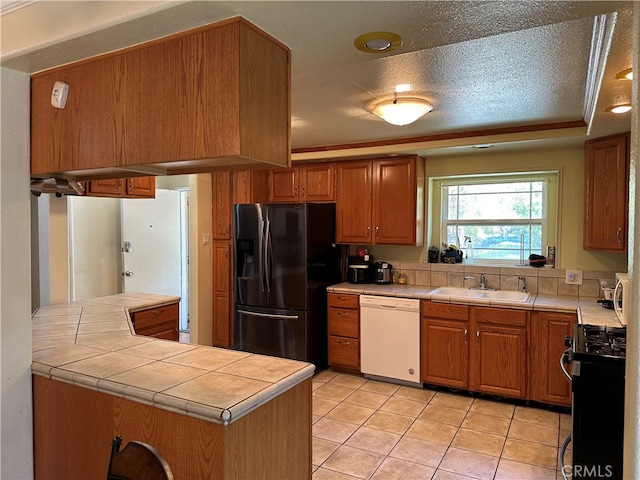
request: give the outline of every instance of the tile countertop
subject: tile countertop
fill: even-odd
[[[426,299],[439,302],[454,303],[460,303],[476,305],[523,309],[537,311],[558,311],[577,312],[579,323],[610,326],[621,326],[613,310],[606,309],[596,302],[597,298],[530,294],[527,302],[517,302],[493,299],[478,299],[458,297],[452,297],[441,295],[432,295],[432,291],[439,287],[393,284],[361,284],[342,283],[326,288],[329,293],[361,294],[391,296],[407,298]]]
[[[313,375],[315,367],[309,363],[218,348],[176,342],[135,335],[128,312],[178,302],[180,297],[139,293],[128,293],[87,300],[41,307],[32,315],[32,373],[121,397],[167,410],[225,425],[234,421]]]

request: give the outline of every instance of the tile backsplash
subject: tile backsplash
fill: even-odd
[[[471,264],[415,263],[396,261],[388,261],[394,266],[395,276],[402,274],[406,275],[408,284],[413,285],[438,287],[438,286],[473,287],[479,279],[481,272],[485,274],[487,287],[502,290],[519,290],[519,277],[524,277],[528,293],[602,298],[599,279],[614,280],[615,272],[583,270],[583,285],[571,285],[565,283],[565,269],[506,266],[486,266]],[[475,280],[464,278],[473,276]]]

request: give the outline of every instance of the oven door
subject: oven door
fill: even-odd
[[[572,415],[572,449],[573,455],[571,472],[573,478],[622,478],[624,413],[624,362],[615,361],[607,362],[598,358],[593,361],[574,359],[572,367],[572,390],[573,394]]]

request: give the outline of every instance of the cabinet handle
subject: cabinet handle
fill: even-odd
[[[370,226],[367,226],[367,238],[370,238],[370,230],[371,230]]]
[[[476,331],[477,343],[478,347],[480,344],[480,332],[478,331]]]
[[[468,342],[468,329],[465,329],[464,332],[464,343],[467,344]]]
[[[297,187],[294,187],[294,196],[297,196]]]
[[[338,341],[338,343],[342,346],[349,346],[351,343],[352,342]]]
[[[229,224],[226,224],[225,229],[225,233],[228,234],[229,234]]]
[[[343,318],[345,318],[349,316],[349,313],[343,312],[336,312],[337,315]]]
[[[225,250],[225,256],[228,260],[229,256],[229,247],[227,246]]]
[[[162,314],[162,310],[152,310],[152,314],[155,316],[160,316]]]
[[[344,296],[338,296],[337,299],[343,301],[349,300],[348,299],[348,297]]]
[[[303,185],[302,190],[302,196],[303,198],[306,197],[305,187]]]
[[[376,240],[380,239],[379,238],[379,226],[376,226]]]
[[[622,243],[621,237],[622,227],[618,227],[616,234],[617,240],[618,243]]]

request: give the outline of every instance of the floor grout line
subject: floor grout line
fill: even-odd
[[[497,462],[491,478],[496,478],[509,439],[527,443],[533,443],[550,448],[549,444],[534,442],[527,442],[527,440],[509,436],[518,410],[518,404],[503,403],[513,407],[509,417],[498,415],[492,415],[482,411],[474,412],[487,416],[508,419],[509,423],[504,435],[497,435],[504,438],[499,456],[492,455],[461,446],[454,447],[453,443],[460,432],[476,401],[481,399],[477,397],[467,397],[471,400],[464,410],[459,408],[448,406],[437,401],[432,403],[440,394],[455,395],[455,393],[428,390],[431,394],[427,400],[419,400],[425,404],[418,413],[409,415],[391,410],[381,410],[393,398],[415,402],[419,401],[415,399],[397,395],[402,392],[402,386],[399,386],[388,393],[382,393],[378,390],[369,390],[361,388],[373,380],[350,383],[348,382],[334,381],[338,379],[342,380],[341,376],[357,378],[361,379],[361,377],[342,374],[334,374],[324,382],[316,382],[313,389],[314,396],[336,403],[322,415],[314,415],[317,417],[314,425],[326,418],[331,419],[328,415],[341,405],[371,409],[372,413],[360,423],[347,421],[336,418],[332,420],[354,426],[355,428],[342,442],[331,440],[325,440],[338,445],[316,468],[314,472],[322,468],[330,469],[323,466],[343,445],[382,457],[367,478],[372,479],[388,459],[396,459],[433,470],[433,475],[437,474],[447,454],[451,448],[472,452],[494,458]],[[464,415],[457,425],[450,425],[456,429],[448,443],[431,442],[420,437],[406,436],[419,419],[433,423],[441,423],[439,422],[420,418],[429,405],[464,411]],[[427,465],[390,456],[404,438],[410,438],[443,446],[444,452],[435,466]],[[385,454],[346,444],[362,427],[371,428],[384,432],[393,433],[400,436]],[[402,434],[374,427],[366,427],[366,423],[378,412],[410,417],[411,421]],[[376,407],[348,403],[347,400],[357,391],[376,394],[386,397],[384,401]],[[323,396],[314,392],[329,383],[352,391],[341,400]],[[512,462],[557,472],[559,461],[558,456],[560,447],[557,440],[553,447],[556,451],[554,468],[531,464],[516,460],[509,460]],[[543,423],[530,422],[525,419],[518,419],[519,422],[548,427]],[[558,415],[557,421],[558,439],[560,434],[560,427],[562,420],[558,412],[552,412]],[[464,429],[482,434],[490,434],[486,432],[467,427]],[[331,470],[342,474],[346,474],[337,470]],[[483,399],[490,402],[494,400]]]

